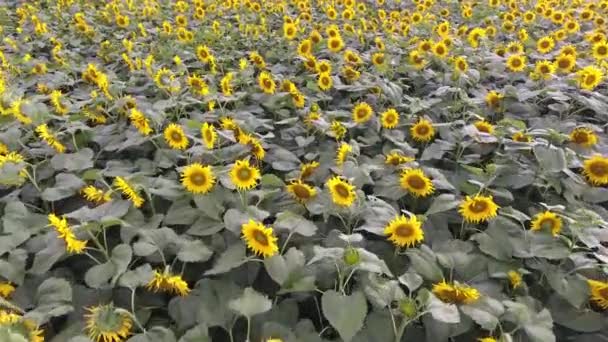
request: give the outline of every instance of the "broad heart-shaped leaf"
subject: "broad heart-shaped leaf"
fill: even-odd
[[[243,293],[240,297],[230,301],[228,304],[229,308],[238,313],[246,317],[250,318],[255,315],[263,313],[271,309],[272,305],[272,301],[265,296],[256,291],[250,287],[245,288]]]
[[[427,308],[435,320],[446,323],[460,323],[460,315],[458,309],[458,307],[454,304],[445,303],[436,297],[431,293],[429,297],[429,301],[427,304]]]
[[[107,284],[114,275],[116,270],[116,266],[111,262],[107,262],[102,264],[96,265],[88,269],[85,275],[84,279],[86,284],[90,287],[95,288],[99,288]]]
[[[434,199],[431,205],[427,211],[426,211],[425,215],[429,215],[433,214],[447,211],[457,207],[459,205],[460,201],[456,199],[455,195],[451,194],[441,194]]]
[[[505,310],[502,304],[498,301],[488,296],[483,296],[474,303],[460,306],[461,311],[475,321],[482,329],[490,331],[494,330],[499,322],[499,317],[503,314]]]
[[[322,307],[323,313],[333,327],[337,330],[341,337],[345,342],[349,342],[363,326],[364,321],[367,314],[367,303],[365,297],[362,292],[357,291],[349,295],[343,295],[333,290],[327,290],[322,297]]]
[[[17,332],[12,332],[9,328],[5,327],[1,327],[3,328],[0,328],[0,341],[7,342],[28,342],[28,339],[19,333]]]
[[[213,252],[200,240],[192,240],[188,241],[184,241],[181,245],[181,247],[177,255],[178,259],[184,262],[203,262],[207,260],[212,256]]]
[[[437,282],[443,280],[443,275],[441,270],[437,264],[435,254],[426,245],[422,245],[417,249],[408,249],[406,253],[411,261],[411,267],[419,274],[425,279],[433,282]]]
[[[504,319],[512,322],[524,328],[524,330],[530,341],[539,342],[553,342],[557,340],[553,332],[553,321],[550,312],[545,308],[544,308],[537,312],[534,304],[535,300],[530,297],[517,297],[517,301],[511,301],[507,300],[503,302],[507,309],[503,318]]]
[[[538,161],[540,166],[545,170],[551,172],[558,172],[566,168],[566,159],[565,154],[563,149],[552,146],[535,145],[533,149],[535,157]]]
[[[297,233],[303,236],[309,237],[314,235],[317,230],[317,226],[313,222],[308,220],[301,216],[290,212],[283,212],[278,214],[274,226],[277,230],[284,229],[290,232]]]
[[[211,275],[224,273],[228,271],[241,265],[246,262],[246,252],[245,245],[241,243],[234,243],[227,248],[216,260],[213,267],[209,270],[205,272],[205,275]]]
[[[166,328],[158,326],[155,326],[148,330],[144,333],[135,335],[128,339],[127,342],[177,342],[174,332]]]
[[[132,259],[132,250],[129,244],[120,244],[113,248],[111,255],[111,261],[115,267],[115,271],[114,276],[112,280],[113,284],[117,279],[117,278],[127,270],[130,263]]]
[[[56,176],[55,181],[55,186],[47,188],[41,193],[41,198],[46,201],[57,201],[69,197],[73,195],[86,184],[78,177],[72,174],[65,173],[61,173]]]
[[[120,276],[118,283],[121,286],[127,287],[133,289],[148,284],[153,277],[153,272],[152,268],[149,264],[145,264],[138,267],[134,270],[130,270],[126,272]]]
[[[204,324],[209,327],[220,326],[228,329],[235,315],[233,311],[228,308],[227,303],[236,298],[242,294],[241,289],[233,283],[225,280],[218,280],[206,278],[197,283],[196,287],[193,293],[198,292],[198,293],[190,296],[198,303],[197,322]]]
[[[63,153],[54,155],[51,159],[51,166],[56,170],[79,171],[94,167],[93,166],[93,160],[94,152],[88,148],[84,148],[75,153]]]
[[[594,311],[587,308],[579,309],[574,308],[573,306],[558,295],[553,295],[548,302],[547,307],[551,313],[555,323],[579,332],[593,332],[608,328],[608,321],[603,313]]]
[[[72,289],[69,282],[67,280],[58,278],[49,278],[39,285],[36,297],[36,306],[34,310],[28,312],[25,316],[41,325],[49,321],[53,317],[61,316],[73,311],[72,300]]]

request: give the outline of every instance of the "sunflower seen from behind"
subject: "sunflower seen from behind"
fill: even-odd
[[[493,196],[475,195],[474,197],[466,196],[465,200],[462,201],[459,207],[459,211],[466,222],[478,223],[485,222],[497,216],[497,212],[499,207],[493,200]]]
[[[216,179],[210,166],[204,166],[199,163],[193,163],[184,168],[181,174],[181,182],[185,189],[190,192],[196,194],[205,194],[212,190],[213,186],[215,185]]]
[[[422,169],[416,168],[414,169],[407,169],[403,170],[400,176],[399,183],[401,188],[405,190],[416,197],[426,197],[434,193],[435,189],[433,184],[431,180],[424,173]]]
[[[266,227],[263,223],[255,221],[251,219],[246,223],[242,224],[241,231],[242,229],[242,238],[246,243],[248,248],[256,254],[266,258],[270,257],[278,253],[277,237],[275,236],[272,228]]]
[[[332,201],[335,204],[342,207],[349,207],[353,204],[357,197],[355,190],[355,186],[348,181],[339,176],[335,176],[326,181],[326,186],[330,193]]]
[[[600,155],[594,155],[584,161],[583,166],[583,175],[585,176],[589,183],[595,186],[602,186],[608,184],[608,158]]]
[[[170,123],[165,129],[163,134],[166,142],[171,148],[179,150],[183,150],[187,148],[189,143],[188,139],[185,134],[181,126],[174,123]]]
[[[243,159],[245,160],[237,160],[231,169],[229,174],[232,182],[238,190],[249,190],[255,187],[261,177],[260,171],[257,167],[250,165],[249,160]]]
[[[546,231],[550,231],[554,236],[558,235],[561,231],[562,227],[562,220],[557,214],[550,211],[545,211],[536,215],[532,221],[531,226],[531,231],[539,231],[543,230]]]
[[[424,233],[422,229],[422,223],[418,220],[416,216],[407,217],[403,215],[399,215],[389,222],[387,226],[384,229],[384,234],[387,235],[388,240],[398,247],[412,247],[424,240]]]
[[[89,338],[96,342],[121,342],[126,340],[131,333],[133,322],[130,316],[126,311],[117,309],[113,304],[107,304],[105,305],[99,305],[86,308],[87,312],[84,316],[85,324],[85,330]]]

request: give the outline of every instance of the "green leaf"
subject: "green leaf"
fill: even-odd
[[[123,274],[127,270],[130,263],[132,259],[132,250],[130,245],[124,244],[119,244],[112,250],[111,257],[111,261],[115,267],[114,275],[111,283],[115,283],[119,276]]]
[[[356,334],[362,327],[367,314],[367,305],[364,294],[358,290],[350,295],[343,295],[333,290],[328,290],[323,294],[321,302],[323,314],[337,331],[345,342],[351,341]]]
[[[427,309],[435,320],[446,323],[460,323],[460,315],[458,309],[458,307],[454,304],[445,303],[433,295],[431,294],[429,297],[429,301],[427,304]]]
[[[547,171],[552,172],[558,172],[566,168],[567,164],[565,154],[563,149],[552,146],[547,147],[543,145],[535,145],[533,149],[536,158],[542,168]]]
[[[241,265],[246,262],[246,250],[244,244],[240,243],[234,243],[227,248],[216,260],[213,267],[209,270],[205,272],[205,275],[212,275],[224,273],[228,271]]]
[[[493,331],[499,323],[499,317],[503,314],[505,310],[502,304],[498,301],[488,296],[483,296],[475,302],[471,304],[463,305],[460,307],[461,311],[475,321],[483,330]]]
[[[277,215],[277,218],[274,224],[274,228],[279,230],[282,229],[307,237],[313,236],[317,230],[317,226],[313,222],[308,220],[301,216],[288,211],[282,212]]]
[[[200,240],[189,240],[182,243],[179,251],[177,255],[178,259],[184,262],[203,262],[208,260],[214,253]]]
[[[208,329],[202,325],[198,325],[193,328],[189,330],[180,338],[178,342],[212,342],[212,341],[208,334]]]
[[[84,148],[75,153],[67,153],[55,154],[51,160],[51,166],[56,170],[76,171],[80,171],[94,167],[93,160],[94,152],[88,148]]]
[[[181,200],[174,201],[163,220],[164,224],[171,225],[189,225],[193,223],[198,218],[199,214],[197,210],[190,205],[190,199],[179,199]]]
[[[199,309],[197,315],[197,322],[204,324],[210,327],[219,326],[229,328],[235,314],[228,308],[227,304],[229,301],[243,294],[241,289],[233,283],[225,280],[207,279],[202,280],[198,283],[196,288],[199,293],[197,299]]]
[[[228,303],[229,308],[238,313],[246,317],[250,318],[255,315],[263,313],[271,309],[273,303],[267,297],[259,293],[252,288],[247,286],[241,296],[229,302]]]
[[[406,254],[410,259],[412,268],[425,279],[434,282],[438,282],[442,280],[443,276],[442,272],[440,268],[437,264],[435,255],[425,244],[419,247],[421,248],[413,249],[407,249]]]
[[[96,265],[88,269],[86,273],[84,278],[85,282],[89,287],[96,288],[100,288],[108,284],[108,283],[114,275],[116,271],[116,266],[111,262],[107,262],[102,264]]]
[[[435,197],[432,203],[429,208],[424,215],[429,215],[444,212],[456,208],[460,204],[460,200],[457,200],[455,195],[451,194],[442,194],[436,197]]]
[[[118,282],[119,286],[127,287],[133,289],[138,288],[136,287],[144,286],[150,282],[153,278],[153,272],[152,268],[149,264],[145,264],[140,266],[134,270],[130,270],[121,275]]]
[[[57,201],[71,196],[78,192],[85,184],[80,178],[72,174],[64,173],[59,173],[55,178],[55,186],[47,188],[41,193],[41,198],[46,201]]]

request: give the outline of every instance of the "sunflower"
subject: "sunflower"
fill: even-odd
[[[103,190],[99,189],[92,185],[89,185],[80,190],[84,198],[89,201],[98,204],[100,204],[111,201],[111,191],[105,192]]]
[[[428,142],[432,140],[435,134],[435,130],[433,126],[431,121],[422,118],[410,128],[410,133],[413,139],[419,142]]]
[[[334,176],[326,182],[326,186],[329,190],[334,204],[344,207],[348,207],[352,205],[356,198],[355,187],[351,183],[344,179],[338,176]]]
[[[584,161],[583,168],[583,173],[589,182],[594,185],[604,185],[608,184],[608,158],[600,155],[595,155],[590,158]]]
[[[598,143],[598,138],[596,134],[590,129],[586,127],[577,127],[570,133],[569,137],[570,141],[576,144],[587,148],[593,146]]]
[[[400,178],[400,184],[401,188],[411,193],[417,197],[425,197],[430,195],[435,191],[434,186],[432,182],[424,173],[421,169],[406,169],[402,171]]]
[[[519,72],[524,70],[526,66],[526,57],[522,55],[518,54],[514,55],[512,55],[508,57],[506,61],[506,65],[509,70],[513,72]]]
[[[242,224],[242,238],[246,243],[248,248],[252,250],[256,254],[268,258],[278,253],[277,238],[274,234],[273,229],[264,225],[264,224],[250,219],[247,223]]]
[[[204,166],[199,163],[194,163],[189,165],[184,168],[181,174],[181,178],[182,184],[189,192],[197,194],[203,194],[207,193],[212,189],[214,185],[216,180],[212,170],[210,166]]]
[[[339,146],[336,152],[336,165],[338,166],[342,166],[347,157],[350,152],[352,152],[352,148],[348,143],[342,142]]]
[[[185,134],[181,126],[174,123],[170,123],[165,129],[163,134],[166,142],[171,148],[176,149],[183,150],[187,148],[189,143],[188,139]]]
[[[550,230],[554,236],[558,235],[562,228],[562,221],[560,217],[556,214],[550,211],[545,211],[537,214],[531,224],[531,230],[534,231],[546,230]]]
[[[187,83],[190,87],[193,92],[194,93],[203,96],[208,94],[209,92],[209,88],[207,83],[200,77],[195,74],[191,76],[188,76]]]
[[[457,71],[461,73],[466,73],[468,69],[468,64],[465,56],[460,56],[454,59],[454,65]]]
[[[531,141],[531,137],[523,132],[519,131],[512,135],[512,140],[519,142],[526,143],[530,142]]]
[[[84,315],[85,321],[85,329],[90,339],[96,342],[120,342],[126,340],[131,333],[133,322],[128,313],[120,311],[113,306],[113,304],[108,304],[106,305],[100,305],[87,308],[88,313]]]
[[[520,54],[524,52],[524,50],[523,45],[519,42],[515,42],[517,41],[513,42],[509,42],[511,43],[507,44],[506,49],[509,53],[514,54]]]
[[[6,282],[0,282],[0,297],[4,298],[5,299],[9,298],[14,291],[15,291],[15,287],[10,283]]]
[[[213,149],[217,140],[218,135],[214,126],[209,124],[210,123],[205,122],[202,126],[201,131],[201,135],[204,143],[207,149]]]
[[[347,67],[342,68],[341,72],[344,77],[348,82],[352,82],[357,80],[360,78],[360,74],[361,75],[359,71],[349,66],[345,66]]]
[[[312,41],[309,39],[303,39],[298,46],[297,50],[299,55],[303,57],[305,57],[310,55],[312,51]]]
[[[597,60],[602,60],[608,58],[608,42],[606,41],[603,41],[593,44],[592,49],[591,48],[593,57]]]
[[[454,304],[469,304],[479,300],[480,294],[478,290],[472,287],[455,282],[451,283],[447,283],[444,279],[440,282],[433,285],[432,291],[434,295],[444,302]]]
[[[46,124],[42,124],[34,128],[39,137],[59,153],[65,152],[65,146],[57,139],[55,135],[51,132]]]
[[[479,342],[498,342],[495,338],[491,337],[483,337],[485,338],[480,338],[476,340]]]
[[[349,49],[344,52],[343,57],[344,61],[348,64],[355,65],[353,66],[358,66],[362,64],[363,62],[360,56],[354,51]]]
[[[424,233],[421,228],[422,224],[417,218],[418,217],[412,215],[409,219],[403,215],[401,215],[394,218],[384,229],[384,234],[388,236],[388,240],[399,247],[412,247],[416,244],[422,242],[424,239]]]
[[[315,161],[305,163],[300,166],[300,175],[299,179],[301,180],[309,178],[316,169],[320,166],[319,162]]]
[[[504,95],[494,90],[493,90],[489,92],[488,93],[485,98],[485,101],[488,107],[495,109],[499,108],[501,104],[501,102],[504,97]]]
[[[511,270],[507,272],[507,276],[509,280],[509,282],[512,288],[515,289],[521,286],[522,282],[522,276],[519,272],[514,270]]]
[[[608,282],[599,281],[595,280],[588,279],[587,282],[589,286],[591,296],[590,301],[596,305],[600,308],[604,310],[608,309]]]
[[[139,208],[144,204],[144,200],[130,184],[123,177],[117,176],[114,181],[114,185],[119,188],[123,195],[124,195],[132,202],[135,207]]]
[[[87,241],[82,240],[78,240],[72,230],[67,221],[66,217],[60,217],[52,213],[48,215],[48,221],[50,226],[54,227],[57,233],[59,238],[65,242],[68,253],[79,254],[83,253],[86,247]]]
[[[344,42],[340,36],[333,36],[335,37],[330,37],[327,42],[327,47],[333,52],[337,52],[341,51],[344,46]]]
[[[258,82],[259,86],[263,91],[264,93],[269,94],[274,94],[276,87],[275,81],[273,79],[271,74],[265,71],[262,71],[258,77]]]
[[[163,272],[156,270],[154,272],[154,277],[150,280],[146,286],[147,289],[154,292],[163,292],[181,296],[181,297],[189,295],[190,289],[188,283],[183,279],[181,275],[172,274],[167,266]]]
[[[543,54],[545,54],[549,52],[554,48],[555,44],[554,39],[548,36],[547,36],[540,38],[537,42],[537,51]]]
[[[536,62],[534,71],[537,76],[543,79],[548,79],[554,74],[556,69],[555,64],[547,60],[541,60]]]
[[[318,87],[323,91],[326,91],[332,88],[333,84],[333,79],[332,79],[330,74],[328,73],[320,73],[318,76],[317,83]]]
[[[492,196],[476,195],[472,197],[466,195],[466,199],[461,202],[459,210],[465,221],[468,222],[478,223],[485,222],[497,216],[497,211],[499,207],[493,200]]]
[[[381,114],[381,121],[382,127],[389,129],[395,128],[399,123],[399,114],[395,109],[391,108]]]
[[[232,72],[228,72],[220,81],[220,85],[221,89],[223,95],[228,96],[232,95],[234,90],[232,84],[232,80],[234,76]]]
[[[385,60],[385,56],[384,53],[380,52],[379,52],[372,54],[372,64],[376,66],[380,66],[384,64]]]
[[[44,342],[44,332],[38,328],[37,324],[33,321],[25,318],[17,314],[4,310],[0,310],[0,328],[3,332],[7,331],[16,336],[13,339],[31,342]]]
[[[283,26],[283,33],[285,38],[289,40],[293,40],[296,36],[298,31],[296,25],[293,23],[285,23]]]
[[[286,186],[287,192],[291,194],[297,201],[302,203],[306,202],[312,198],[316,196],[316,192],[315,188],[303,182],[299,179],[293,180],[290,184]]]
[[[573,68],[574,68],[576,63],[576,59],[573,55],[565,54],[560,54],[557,58],[556,56],[555,65],[557,69],[557,70],[563,73],[567,73],[571,72]]]
[[[398,166],[405,163],[413,161],[415,159],[411,157],[405,156],[398,152],[392,152],[385,156],[385,164],[394,166]]]
[[[153,132],[153,129],[150,127],[148,119],[144,115],[143,113],[136,108],[132,108],[130,111],[129,118],[131,122],[137,129],[142,135],[146,136]]]
[[[427,63],[422,54],[419,50],[413,50],[409,53],[408,58],[409,62],[417,69],[422,69]]]
[[[256,186],[258,181],[261,177],[260,170],[256,167],[250,165],[248,160],[237,160],[233,166],[230,172],[230,177],[233,183],[238,190],[247,190],[251,189]]]
[[[602,70],[592,65],[589,65],[578,71],[577,74],[578,82],[580,87],[587,90],[592,90],[598,85],[602,82],[604,75]]]
[[[433,55],[440,58],[444,58],[448,55],[449,51],[448,48],[443,41],[441,41],[433,45],[432,50]]]
[[[316,69],[317,73],[321,74],[322,73],[331,73],[332,69],[332,66],[330,62],[326,60],[320,60],[316,65]]]
[[[317,68],[316,66],[317,62],[316,58],[313,56],[307,56],[304,62],[304,66],[307,70],[312,72],[316,72]]]
[[[494,126],[488,122],[484,120],[479,120],[474,123],[474,125],[479,132],[487,133],[488,134],[492,134],[494,131]]]
[[[370,105],[364,102],[361,102],[354,106],[352,113],[352,117],[355,122],[359,124],[365,123],[366,122],[370,120],[373,114],[373,111]]]

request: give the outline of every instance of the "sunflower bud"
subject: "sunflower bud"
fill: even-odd
[[[416,316],[418,310],[416,304],[414,300],[410,298],[406,298],[406,299],[401,300],[399,304],[400,311],[409,319],[411,319]]]
[[[351,247],[348,247],[345,252],[343,258],[345,263],[350,266],[357,264],[360,260],[359,252],[355,249]]]

